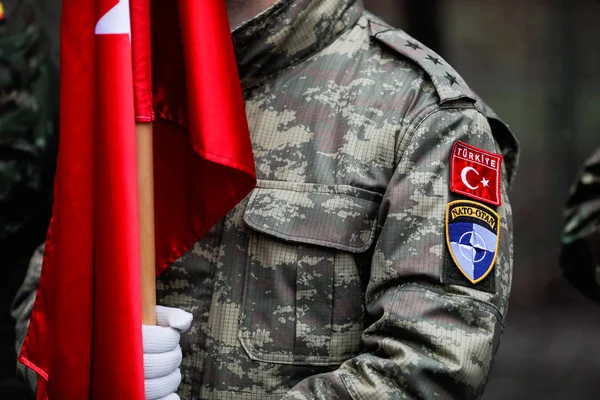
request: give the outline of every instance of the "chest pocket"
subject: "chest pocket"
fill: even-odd
[[[250,358],[264,362],[304,365],[331,365],[338,364],[358,353],[363,326],[364,311],[359,269],[370,265],[357,265],[356,256],[367,251],[374,241],[377,214],[381,198],[380,194],[348,186],[330,186],[268,181],[259,181],[258,188],[252,193],[244,214],[244,222],[251,228],[240,325],[239,338]]]

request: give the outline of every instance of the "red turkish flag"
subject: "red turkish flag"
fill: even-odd
[[[158,273],[183,253],[253,188],[255,181],[254,163],[224,2],[211,0],[181,0],[177,3],[141,0],[87,0],[63,0],[61,51],[61,84],[60,143],[53,216],[48,235],[41,277],[28,332],[19,359],[39,374],[38,399],[144,399],[141,329],[140,269],[135,122],[154,122],[156,260]]]
[[[483,150],[459,141],[454,144],[452,151],[450,166],[450,191],[497,206],[501,205],[500,177],[501,165],[503,159],[501,155]]]

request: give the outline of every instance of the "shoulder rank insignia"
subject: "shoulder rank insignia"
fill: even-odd
[[[456,265],[465,277],[473,284],[480,282],[490,273],[496,260],[500,233],[500,217],[495,211],[477,202],[466,200],[459,200],[448,203],[446,219],[446,235],[448,248],[452,258]]]
[[[453,146],[450,163],[450,189],[452,192],[464,195],[497,206],[501,205],[500,177],[501,165],[503,159],[501,155],[485,151],[469,145],[458,140]]]
[[[437,54],[410,36],[404,31],[394,28],[375,17],[371,16],[369,20],[369,32],[372,37],[418,65],[430,78],[435,87],[440,99],[440,103],[462,99],[469,99],[474,102],[475,96],[462,77],[445,61]]]

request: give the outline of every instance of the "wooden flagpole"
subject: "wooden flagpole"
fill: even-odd
[[[136,123],[137,149],[138,183],[138,196],[140,228],[141,265],[142,323],[146,325],[156,325],[156,317],[155,313],[156,297],[155,252],[154,201],[153,151],[152,123]]]

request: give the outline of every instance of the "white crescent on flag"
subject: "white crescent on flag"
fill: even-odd
[[[100,19],[97,23],[95,29],[95,34],[99,35],[110,34],[127,34],[131,37],[130,11],[129,8],[129,0],[119,0],[119,2],[104,15]]]
[[[470,171],[474,171],[478,176],[479,174],[475,168],[471,167],[466,167],[462,170],[461,175],[461,177],[463,184],[467,187],[472,190],[475,190],[479,188],[479,186],[473,186],[468,182],[467,177],[467,173]]]

